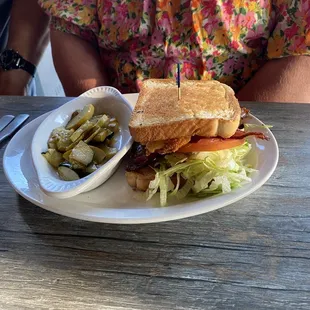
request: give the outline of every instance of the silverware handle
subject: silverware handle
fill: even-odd
[[[12,115],[6,115],[2,117],[1,116],[0,123],[0,133],[15,117]]]
[[[29,117],[29,115],[27,114],[20,114],[11,122],[8,124],[0,134],[0,143],[5,139],[15,132]]]

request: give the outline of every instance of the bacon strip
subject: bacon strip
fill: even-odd
[[[246,132],[239,130],[235,131],[237,132],[229,139],[244,139],[246,137],[250,136],[254,136],[259,139],[265,140],[269,140],[269,137],[260,132]]]
[[[132,147],[129,153],[129,157],[128,162],[126,167],[126,171],[135,171],[141,168],[146,167],[155,163],[156,163],[161,156],[157,153],[153,153],[148,156],[146,154],[146,150],[145,146],[135,142]]]

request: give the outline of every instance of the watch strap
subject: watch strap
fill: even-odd
[[[19,66],[18,64],[19,69],[22,69],[27,72],[33,77],[34,77],[36,70],[36,66],[31,63],[23,58],[21,56],[20,61]]]
[[[34,77],[36,70],[36,66],[30,62],[24,59],[18,52],[13,49],[7,49],[0,53],[0,68],[1,68],[5,71],[13,70],[16,69],[20,69],[25,71],[31,75],[33,77]]]

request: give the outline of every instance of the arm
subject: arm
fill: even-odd
[[[292,56],[289,57],[268,61],[255,75],[239,92],[237,96],[239,100],[244,101],[278,102],[287,102],[310,103],[310,56]]]
[[[51,30],[51,38],[53,58],[55,67],[64,89],[67,96],[77,96],[86,91],[94,87],[108,84],[107,79],[104,73],[99,52],[90,42],[82,39],[75,35],[66,33],[56,30]]]
[[[49,18],[38,5],[37,0],[14,0],[11,13],[9,37],[7,47],[16,50],[27,60],[37,66],[49,39],[49,34],[48,30]],[[26,87],[31,78],[31,76],[26,72],[22,70],[13,70],[9,71],[0,71],[0,95],[25,95]]]

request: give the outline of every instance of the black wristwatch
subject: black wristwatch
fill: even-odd
[[[34,77],[36,70],[36,66],[34,65],[30,62],[26,60],[16,51],[12,49],[5,49],[0,55],[0,68],[5,71],[17,69],[21,69],[27,72],[33,77]]]

